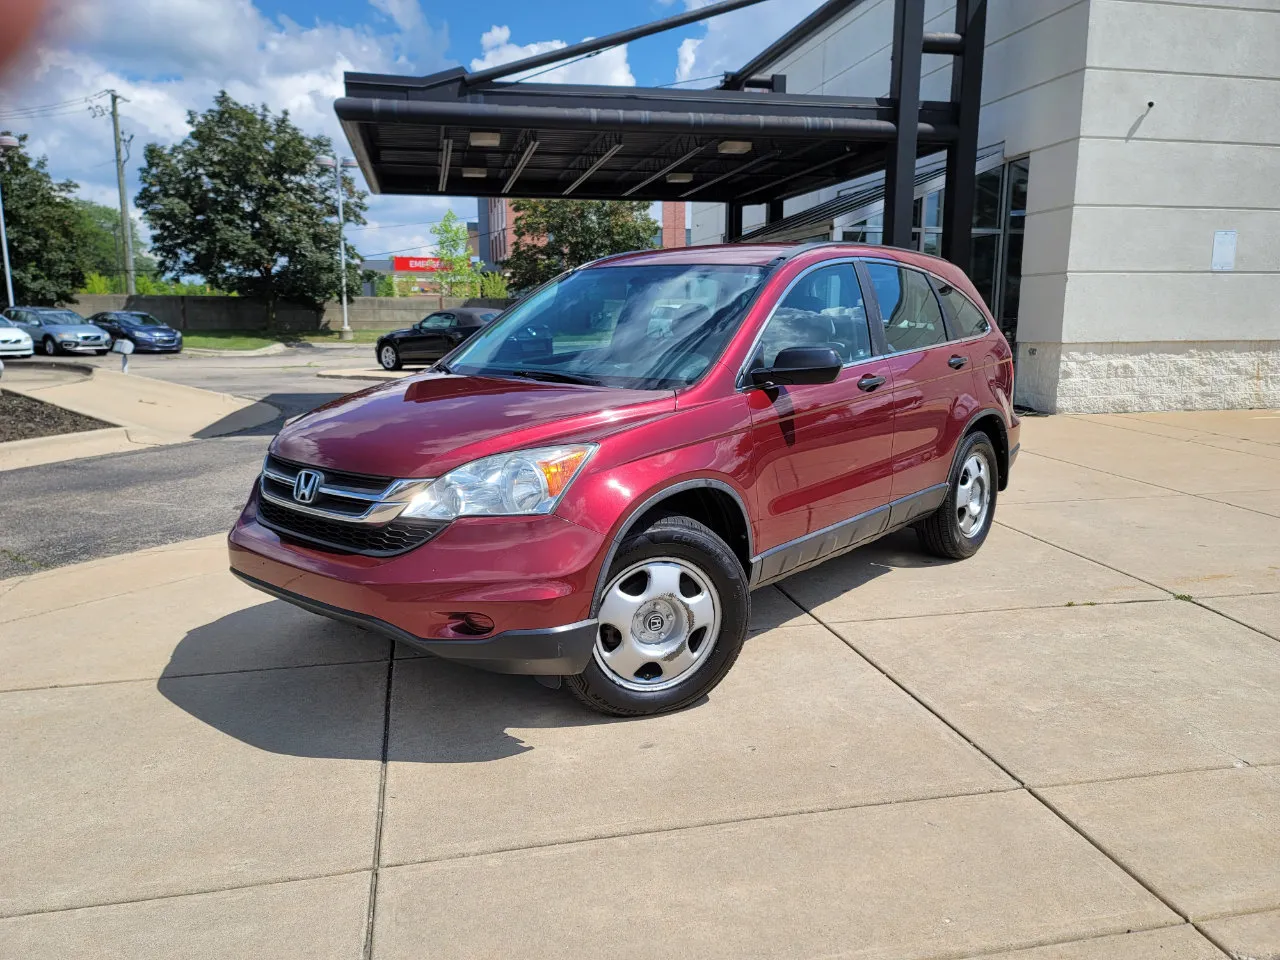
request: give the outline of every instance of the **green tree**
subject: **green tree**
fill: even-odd
[[[473,296],[479,285],[479,277],[470,259],[469,236],[466,224],[450,209],[439,223],[432,226],[432,233],[435,240],[436,255],[441,261],[440,279],[443,291],[446,295],[459,296]]]
[[[497,272],[483,272],[480,277],[480,297],[495,299],[503,299],[509,296],[508,282],[505,276]]]
[[[643,201],[519,200],[511,204],[515,213],[514,240],[511,254],[504,263],[514,287],[524,289],[541,283],[566,270],[602,257],[631,250],[652,248],[659,225],[649,214],[650,203]]]
[[[122,265],[123,253],[121,249],[120,216],[118,209],[78,198],[72,201],[75,207],[81,234],[80,247],[85,274],[98,274],[107,279],[111,289],[103,292],[120,293],[127,292]],[[156,261],[146,253],[146,245],[142,242],[136,223],[130,222],[135,273],[138,278],[149,277],[154,279],[158,275]]]
[[[266,298],[273,327],[277,300],[285,300],[316,306],[338,295],[341,287],[337,250],[339,238],[333,172],[318,165],[319,158],[334,154],[329,138],[307,136],[290,121],[287,111],[275,116],[267,108],[242,105],[222,91],[215,97],[214,106],[202,114],[188,113],[189,134],[174,146],[147,145],[137,203],[152,232],[152,246],[162,272],[173,277],[198,275],[214,288],[235,294]],[[342,174],[346,223],[364,224],[365,195],[348,175]],[[357,253],[348,243],[347,295],[359,295],[360,279]]]
[[[74,300],[74,294],[84,282],[84,267],[80,251],[81,225],[71,196],[78,187],[73,181],[55,182],[48,173],[46,158],[33,159],[25,150],[26,135],[18,135],[19,147],[0,152],[0,190],[3,200],[15,298],[20,305],[47,305]]]

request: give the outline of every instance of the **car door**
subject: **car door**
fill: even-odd
[[[780,349],[798,346],[831,346],[845,363],[835,382],[749,390],[749,400],[757,481],[755,488],[759,520],[758,538],[761,549],[791,549],[783,570],[810,562],[830,547],[848,545],[842,538],[866,539],[883,529],[891,487],[892,439],[892,391],[890,365],[874,353],[861,286],[851,261],[819,265],[796,278],[776,306],[761,333],[749,366],[769,366]],[[787,545],[840,524],[848,527],[834,538],[816,536],[800,544]]]
[[[863,268],[874,292],[875,310],[893,380],[893,501],[903,501],[895,510],[895,524],[930,511],[941,502],[952,463],[953,450],[975,405],[971,365],[963,355],[952,349],[942,310],[928,274],[895,261],[866,261]]]
[[[99,327],[104,330],[114,339],[119,339],[124,337],[121,326],[114,317],[109,314],[98,314],[89,318],[86,322]]]
[[[430,315],[417,324],[414,332],[403,343],[401,355],[404,359],[431,360],[437,359],[448,351],[446,335],[453,329],[456,319],[452,312],[438,312]]]
[[[20,310],[14,310],[11,315],[12,321],[31,336],[34,344],[38,345],[42,334],[41,323],[38,316],[28,311]]]

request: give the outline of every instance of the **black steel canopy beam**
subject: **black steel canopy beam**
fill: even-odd
[[[894,140],[899,128],[893,121],[834,115],[780,115],[666,111],[506,105],[467,102],[341,98],[334,103],[338,117],[346,123],[440,125],[461,126],[470,128],[510,127],[570,130],[631,130],[652,132],[695,133],[710,136],[830,137],[863,140]],[[945,144],[958,134],[955,125],[950,123],[916,123],[910,138]]]

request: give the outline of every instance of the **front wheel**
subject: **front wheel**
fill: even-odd
[[[740,563],[725,543],[706,526],[685,516],[668,516],[624,540],[612,563],[597,614],[599,627],[591,661],[581,674],[564,678],[576,698],[599,712],[621,716],[651,715],[680,709],[703,697],[721,681],[735,661],[746,636],[749,607],[748,581]]]
[[[42,343],[44,353],[48,356],[55,356],[58,352],[58,348],[56,342],[50,337],[45,337]]]
[[[991,441],[985,433],[977,432],[966,436],[960,445],[953,467],[946,499],[937,511],[917,524],[916,528],[921,544],[929,552],[948,559],[965,559],[974,555],[982,545],[990,529],[996,505],[998,478],[997,460]]]
[[[378,360],[383,369],[390,371],[398,370],[402,367],[402,362],[397,349],[394,345],[389,343],[378,346]]]

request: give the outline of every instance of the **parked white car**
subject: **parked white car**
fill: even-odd
[[[0,317],[0,357],[13,357],[24,358],[33,356],[33,342],[30,335],[3,317]]]

